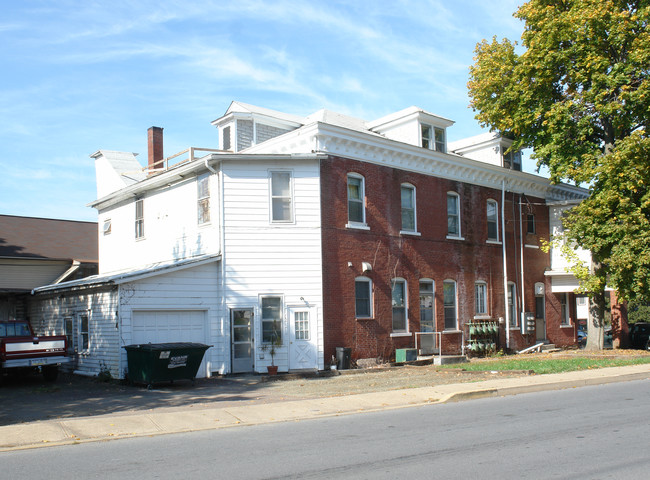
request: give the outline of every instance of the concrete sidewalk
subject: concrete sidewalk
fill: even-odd
[[[216,404],[206,408],[161,408],[148,411],[41,421],[0,427],[0,451],[79,443],[84,442],[214,429],[316,418],[458,401],[484,397],[499,396],[602,384],[650,378],[650,364],[607,368],[565,373],[490,380],[477,383],[463,383],[331,397],[242,406],[220,407]]]

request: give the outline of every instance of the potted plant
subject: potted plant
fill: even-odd
[[[267,370],[269,375],[276,375],[279,367],[275,365],[274,361],[274,357],[278,349],[283,345],[281,336],[276,327],[276,323],[274,320],[273,325],[273,329],[272,329],[270,342],[265,343],[261,346],[261,350],[265,352],[268,351],[271,356],[271,365],[267,365]]]

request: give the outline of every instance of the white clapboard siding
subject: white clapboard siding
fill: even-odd
[[[214,372],[225,373],[227,354],[227,348],[221,309],[221,297],[219,276],[220,263],[217,261],[210,263],[132,282],[120,286],[122,300],[121,307],[122,333],[124,344],[129,345],[142,336],[134,337],[133,324],[134,312],[175,311],[187,311],[206,312],[206,334],[205,341],[212,346],[206,353],[205,359],[208,364],[208,374]],[[123,350],[121,357],[122,365],[126,366],[126,354]]]
[[[240,164],[226,162],[222,165],[224,196],[224,259],[227,306],[252,306],[256,307],[255,324],[256,345],[261,345],[259,295],[277,295],[283,297],[286,315],[288,305],[303,305],[306,301],[317,311],[317,318],[311,320],[317,323],[317,347],[319,368],[323,368],[322,297],[322,268],[320,209],[319,165],[317,161],[296,161],[291,163],[255,162]],[[273,170],[288,170],[292,171],[294,222],[289,224],[271,223],[270,214],[270,187],[269,172]],[[282,371],[288,367],[288,346],[278,350],[275,361]],[[263,361],[256,357],[256,370],[264,371],[271,358],[267,353]],[[288,322],[284,321],[285,345],[288,337]]]
[[[218,253],[220,249],[218,221],[219,199],[216,176],[210,175],[211,207],[211,223],[198,226],[197,182],[195,177],[169,187],[149,192],[143,197],[144,217],[144,238],[135,239],[135,198],[99,212],[99,223],[101,227],[107,219],[111,220],[111,234],[105,235],[100,230],[99,247],[100,273],[126,269],[135,269],[145,265],[172,260],[180,260],[198,255]]]

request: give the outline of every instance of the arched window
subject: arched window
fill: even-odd
[[[452,280],[445,280],[443,283],[443,298],[444,312],[445,330],[458,330],[457,313],[457,295],[456,282]]]

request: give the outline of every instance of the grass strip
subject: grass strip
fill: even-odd
[[[644,357],[620,358],[601,358],[585,357],[563,358],[502,358],[491,360],[485,360],[462,364],[445,365],[443,368],[458,369],[469,371],[497,371],[520,370],[531,370],[538,374],[558,373],[581,370],[632,365],[650,363],[650,356]]]

